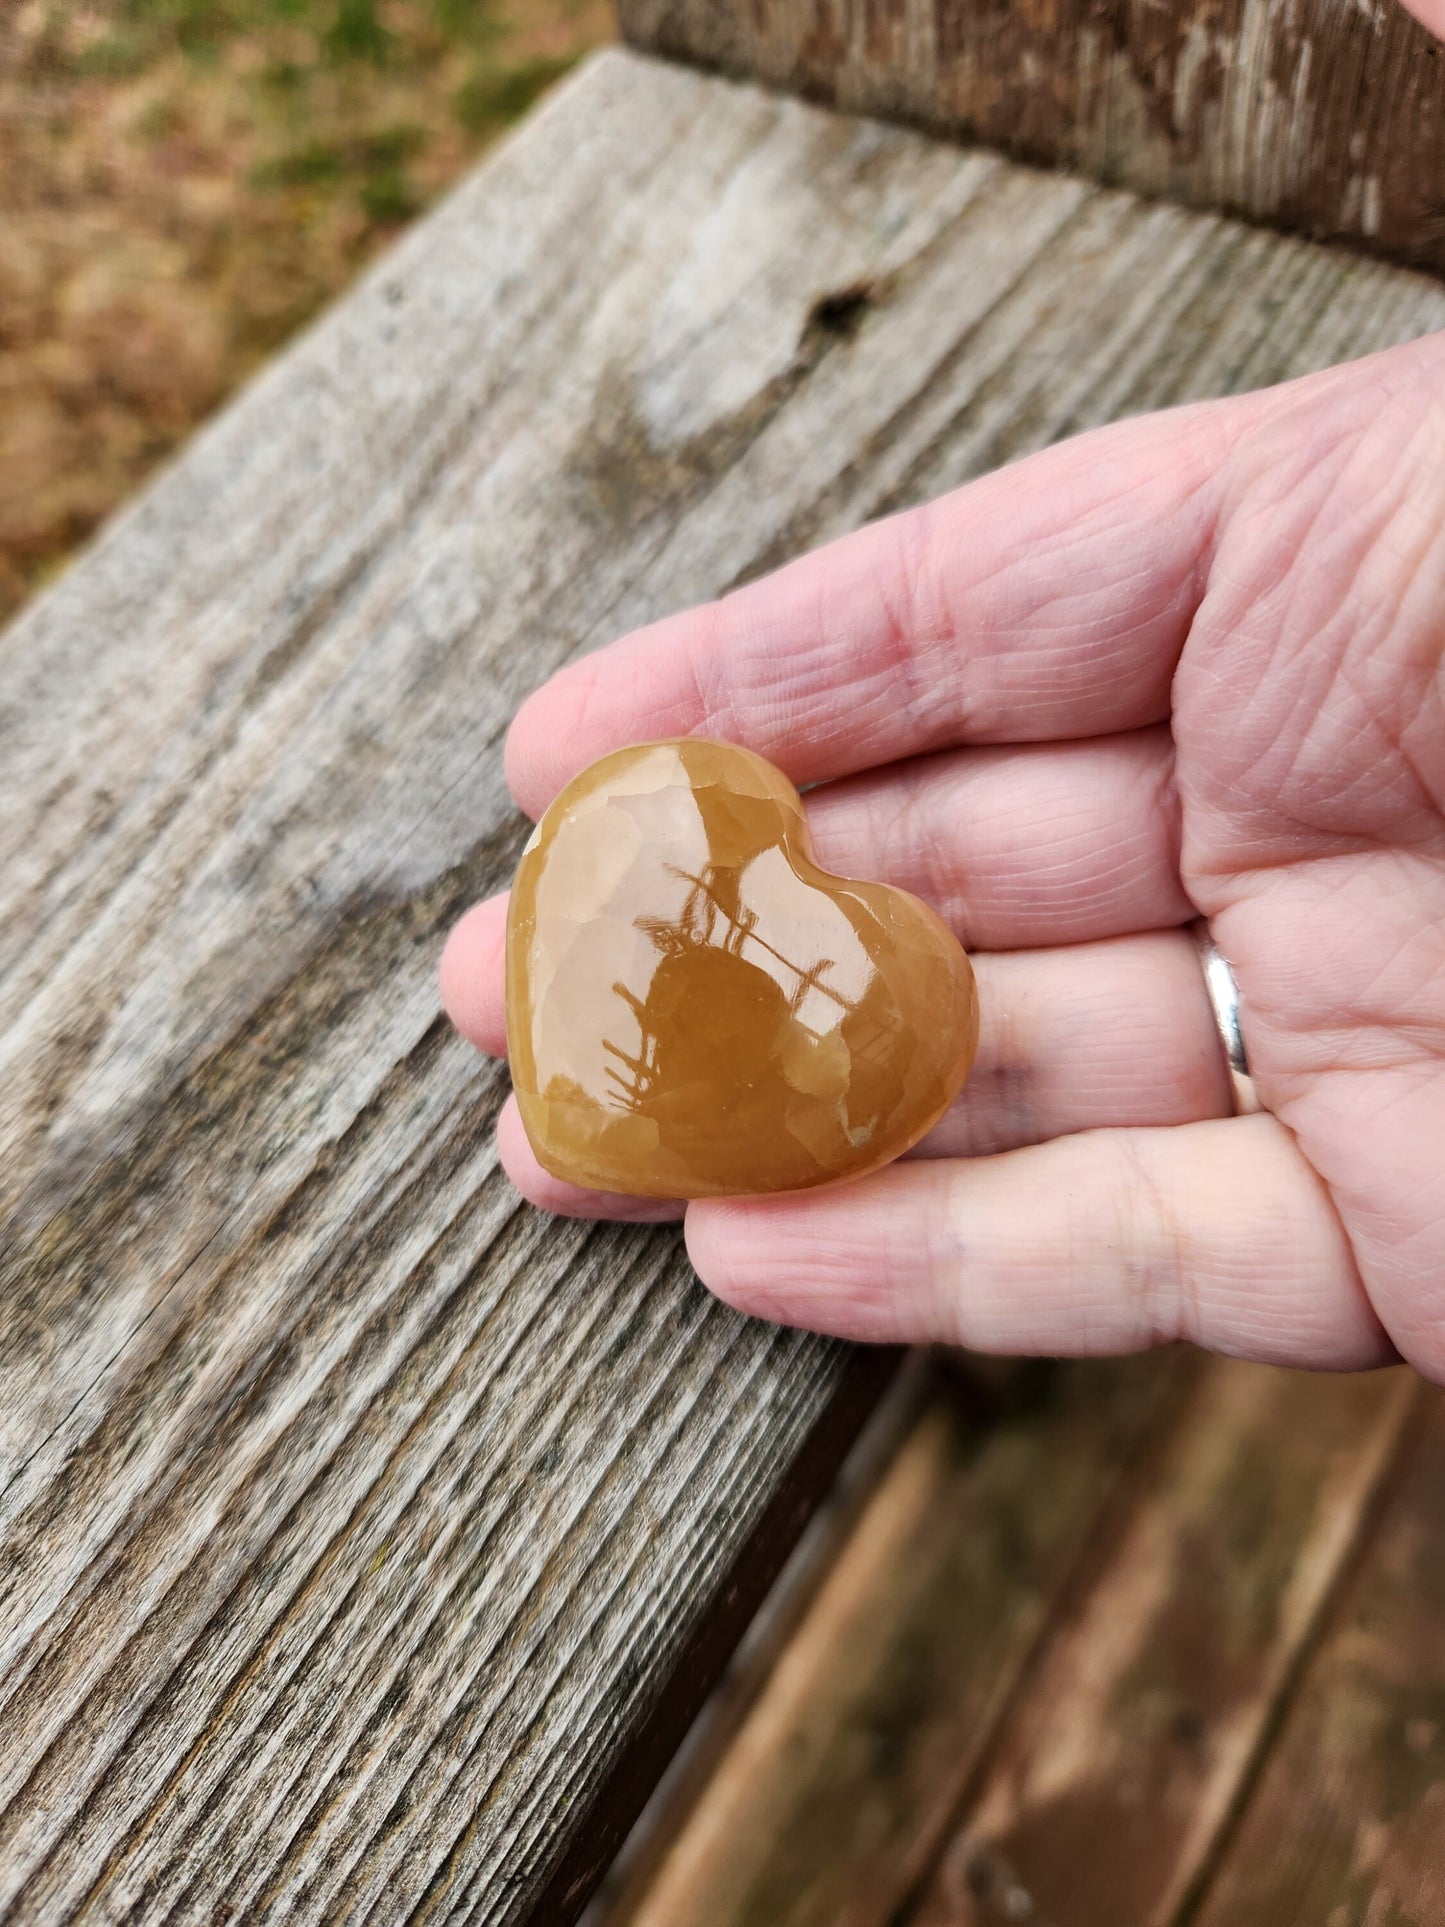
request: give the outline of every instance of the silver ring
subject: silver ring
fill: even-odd
[[[1192,928],[1200,955],[1206,987],[1223,1047],[1230,1082],[1234,1114],[1245,1115],[1260,1112],[1264,1109],[1249,1069],[1241,1026],[1239,992],[1232,967],[1217,946],[1207,923],[1201,919]]]

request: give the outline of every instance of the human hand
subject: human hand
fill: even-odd
[[[713,605],[669,618],[568,667],[525,703],[508,737],[507,772],[518,801],[534,817],[588,761],[623,743],[695,733],[749,744],[803,784],[819,860],[828,868],[901,884],[933,902],[975,955],[983,1022],[979,1061],[959,1103],[910,1158],[845,1188],[687,1206],[687,1245],[703,1281],[745,1311],[856,1337],[1056,1353],[1118,1352],[1182,1337],[1221,1351],[1301,1365],[1356,1368],[1402,1356],[1445,1379],[1445,335],[1277,389],[1128,422],[1059,446],[823,549]],[[485,1051],[503,1052],[502,898],[492,898],[459,924],[442,960],[443,998],[456,1024]],[[1237,1119],[1188,921],[1202,912],[1236,971],[1251,1067],[1267,1114]],[[502,1161],[524,1194],[552,1211],[634,1218],[677,1215],[681,1208],[573,1191],[540,1170],[509,1101],[498,1126]]]
[[[1445,38],[1445,0],[1404,0],[1405,7],[1437,38]]]

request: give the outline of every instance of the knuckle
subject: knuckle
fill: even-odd
[[[1118,1181],[1113,1231],[1123,1288],[1133,1307],[1139,1328],[1151,1343],[1162,1344],[1184,1339],[1200,1343],[1202,1326],[1195,1287],[1192,1244],[1177,1203],[1148,1151],[1145,1139],[1138,1133],[1123,1131],[1116,1134]]]

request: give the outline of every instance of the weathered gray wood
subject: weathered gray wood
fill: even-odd
[[[651,0],[618,0],[624,32],[640,47],[779,85],[845,109],[895,116],[936,132],[988,144],[1023,160],[1068,168],[1100,181],[1352,245],[1440,273],[1445,262],[1445,50],[1393,0],[1233,0],[1036,0],[1011,7],[974,0]]]
[[[797,546],[1111,413],[1266,380],[1445,323],[1445,293],[1431,284],[613,53],[596,61],[244,398],[0,645],[0,1479],[0,1913],[11,1920],[378,1917],[564,1918],[627,1803],[605,1803],[666,1739],[668,1681],[696,1684],[788,1528],[789,1470],[837,1407],[847,1366],[835,1347],[746,1325],[701,1299],[668,1232],[590,1231],[521,1214],[497,1172],[488,1129],[501,1084],[446,1033],[432,982],[441,932],[459,905],[504,877],[518,843],[499,773],[500,734],[517,696],[560,660],[631,622],[745,577]],[[839,1438],[814,1446],[805,1489]]]

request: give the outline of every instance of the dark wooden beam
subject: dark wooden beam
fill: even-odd
[[[941,134],[1190,206],[1218,209],[1318,239],[1338,241],[1437,273],[1445,272],[1445,50],[1392,0],[1083,0],[619,0],[623,30],[634,45],[797,92],[834,106],[897,118]]]

